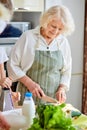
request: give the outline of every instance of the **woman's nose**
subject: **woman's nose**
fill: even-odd
[[[55,28],[54,30],[53,28],[53,32],[56,34],[60,32],[61,31],[57,28]]]

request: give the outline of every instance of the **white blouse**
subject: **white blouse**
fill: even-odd
[[[8,59],[7,55],[4,48],[2,47],[0,47],[0,64],[1,64],[7,61]]]
[[[72,63],[71,52],[70,47],[67,40],[64,36],[60,35],[54,39],[50,45],[47,45],[46,41],[45,40],[40,34],[40,28],[38,27],[34,28],[36,29],[29,30],[23,33],[16,43],[12,49],[11,54],[9,58],[9,60],[7,64],[8,72],[9,76],[15,81],[22,77],[26,75],[27,70],[31,67],[34,60],[35,51],[36,49],[41,50],[49,51],[47,50],[54,51],[60,49],[62,53],[64,60],[64,66],[62,72],[62,76],[60,82],[61,84],[65,84],[67,86],[67,90],[69,89],[71,76]]]

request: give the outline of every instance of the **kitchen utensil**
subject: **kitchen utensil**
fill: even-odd
[[[46,102],[52,103],[56,103],[59,104],[59,102],[55,99],[46,95],[41,98],[41,99]]]
[[[0,110],[3,111],[11,110],[15,107],[13,107],[13,103],[11,95],[11,92],[9,88],[2,88],[2,91],[0,99],[1,103],[0,106]]]

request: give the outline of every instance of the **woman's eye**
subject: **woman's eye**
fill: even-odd
[[[60,31],[63,29],[61,28],[59,28],[53,25],[51,25],[52,28],[57,29]]]
[[[52,25],[50,25],[54,28],[58,28],[56,26]]]
[[[57,29],[60,31],[63,29],[61,28]]]

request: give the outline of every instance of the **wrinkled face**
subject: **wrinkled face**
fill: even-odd
[[[62,31],[64,27],[61,21],[57,19],[52,20],[50,23],[49,22],[46,28],[44,28],[44,32],[46,37],[53,39],[60,34],[61,34]]]

